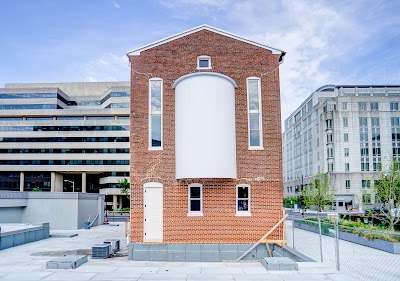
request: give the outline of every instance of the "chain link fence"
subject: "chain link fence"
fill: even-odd
[[[287,236],[288,246],[293,248],[316,261],[322,262],[327,266],[349,275],[358,280],[365,281],[400,281],[400,237],[398,233],[392,233],[353,227],[344,226],[336,220],[326,219],[322,219],[320,224],[317,218],[298,219],[289,217],[287,221]]]

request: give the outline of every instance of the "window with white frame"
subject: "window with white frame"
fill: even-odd
[[[344,148],[344,155],[345,157],[349,157],[349,148]]]
[[[236,215],[250,215],[250,185],[246,184],[241,184],[236,186]]]
[[[197,57],[197,69],[211,69],[211,57],[209,56],[201,56]]]
[[[348,103],[346,102],[342,102],[342,110],[347,110],[348,106],[347,107]]]
[[[203,214],[203,195],[202,186],[203,185],[199,184],[194,183],[196,184],[190,184],[188,187],[188,215],[191,216],[202,216]]]
[[[249,149],[262,149],[263,145],[262,140],[262,121],[261,98],[260,79],[256,77],[247,78],[247,88],[248,110],[248,122],[249,130],[248,134],[249,138]]]
[[[346,180],[345,183],[345,185],[346,189],[350,189],[351,187],[351,181],[350,180]]]
[[[345,171],[348,172],[349,172],[350,168],[349,167],[349,163],[345,163]]]
[[[390,110],[393,111],[398,111],[399,109],[399,103],[397,102],[391,102],[390,105]]]
[[[162,112],[163,80],[159,78],[151,78],[149,81],[149,149],[154,150],[158,150],[162,149],[162,144],[163,146],[162,139]]]
[[[344,142],[348,142],[349,140],[348,133],[344,133]]]
[[[343,120],[343,127],[348,127],[348,117],[344,117]]]

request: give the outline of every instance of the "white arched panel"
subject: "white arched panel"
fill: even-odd
[[[206,72],[208,73],[197,73],[184,76],[180,78],[174,83],[175,91],[175,103],[176,117],[175,121],[176,175],[176,179],[185,178],[236,178],[236,143],[235,120],[235,89],[236,83],[230,78],[221,74]]]

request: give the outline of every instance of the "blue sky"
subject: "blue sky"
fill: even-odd
[[[400,1],[380,0],[307,1],[249,0],[238,1],[228,0],[37,0],[0,0],[0,74],[0,88],[4,83],[27,82],[108,81],[129,80],[129,66],[125,53],[134,48],[205,23],[250,39],[285,50],[287,54],[281,68],[282,115],[284,119],[309,95],[320,86],[327,84],[400,84]]]

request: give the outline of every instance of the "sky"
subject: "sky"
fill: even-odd
[[[340,0],[334,1],[300,0],[95,0],[0,0],[0,87],[7,83],[96,81],[129,81],[129,66],[126,53],[135,48],[203,24],[207,24],[255,41],[287,51],[284,62],[280,67],[282,118],[286,118],[316,89],[327,84],[350,85],[359,84],[400,84],[400,0]]]

